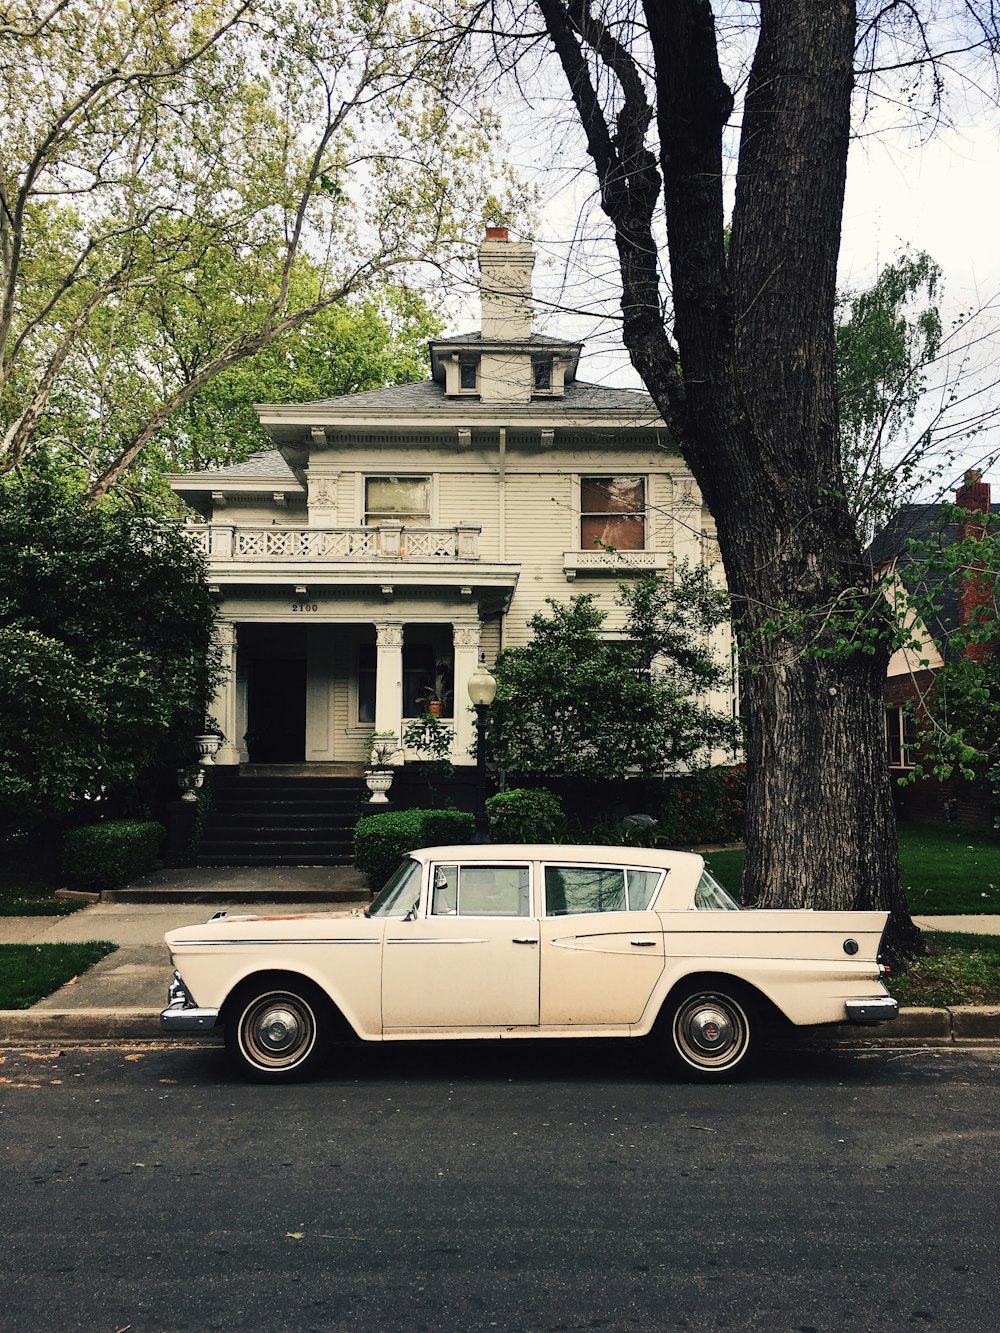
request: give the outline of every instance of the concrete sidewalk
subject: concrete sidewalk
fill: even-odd
[[[195,897],[195,901],[94,903],[66,917],[0,917],[0,943],[38,944],[108,939],[120,947],[77,979],[25,1011],[0,1011],[0,1042],[145,1040],[162,1039],[157,1018],[165,1003],[171,971],[163,934],[174,927],[206,921],[218,905]],[[824,1035],[823,1039],[858,1044],[876,1040],[893,1044],[928,1042],[939,1044],[969,1041],[1000,1041],[1000,1008],[952,1009],[904,1010],[900,1018],[877,1033],[846,1031],[842,1037]],[[281,899],[238,901],[239,885],[229,890],[225,909],[233,913],[345,912],[366,907],[371,897],[358,876],[352,893],[342,880],[337,902]],[[915,917],[922,929],[1000,935],[1000,916]],[[292,868],[281,876],[285,893],[293,883],[306,884],[309,870],[325,876],[325,868]],[[244,887],[263,894],[267,878],[274,889],[274,869],[250,872]],[[192,878],[209,875],[204,871],[195,871]]]

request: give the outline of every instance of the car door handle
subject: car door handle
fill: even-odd
[[[537,943],[537,939],[532,937],[514,937],[512,942],[519,944],[533,945]]]
[[[630,942],[633,947],[655,947],[656,942],[652,940],[640,940],[633,939]]]

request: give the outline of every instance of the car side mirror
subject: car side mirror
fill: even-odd
[[[417,905],[415,904],[408,910],[403,919],[403,920],[407,922],[415,920],[417,916]]]

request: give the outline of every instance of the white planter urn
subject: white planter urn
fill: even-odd
[[[177,781],[182,793],[180,799],[183,801],[192,802],[197,800],[196,792],[203,784],[205,775],[202,768],[182,768],[177,771]]]
[[[391,769],[372,769],[365,772],[365,782],[371,794],[369,803],[388,803],[387,792],[393,783],[394,773]]]
[[[222,744],[222,737],[214,733],[208,733],[194,737],[199,756],[198,762],[205,767],[210,766],[214,763],[216,755]]]

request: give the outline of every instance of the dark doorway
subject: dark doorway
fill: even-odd
[[[249,662],[247,712],[248,719],[247,742],[249,761],[253,763],[303,763],[305,758],[306,684],[306,662],[301,659],[256,659]]]

